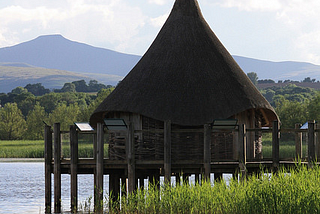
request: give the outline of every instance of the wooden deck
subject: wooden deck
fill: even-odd
[[[134,133],[142,130],[134,130],[130,125],[127,131],[126,154],[126,160],[113,160],[103,157],[104,151],[104,141],[103,137],[104,133],[103,124],[98,125],[97,131],[92,132],[94,136],[93,148],[94,152],[94,158],[78,158],[78,137],[79,131],[75,126],[71,126],[69,134],[70,138],[70,158],[62,158],[61,151],[61,133],[59,124],[55,124],[52,131],[50,126],[45,126],[45,201],[46,213],[51,213],[51,194],[53,185],[54,201],[54,213],[61,213],[61,174],[70,174],[71,198],[71,211],[77,211],[78,174],[94,174],[94,183],[92,184],[95,188],[94,202],[96,213],[102,212],[101,203],[103,200],[103,176],[109,174],[109,191],[114,193],[116,198],[119,193],[120,181],[122,179],[122,184],[126,184],[126,189],[130,194],[138,185],[138,180],[140,180],[140,188],[142,185],[141,180],[146,179],[160,181],[160,176],[164,176],[164,181],[167,182],[174,176],[179,179],[181,176],[185,179],[191,175],[196,175],[196,178],[209,179],[211,174],[214,173],[214,178],[218,180],[222,178],[223,173],[233,174],[237,177],[240,173],[240,179],[245,178],[249,174],[261,171],[276,171],[281,168],[288,169],[295,168],[298,164],[296,160],[302,157],[302,132],[308,133],[308,142],[307,157],[300,160],[298,165],[304,165],[311,166],[318,163],[315,158],[320,156],[319,135],[314,121],[309,121],[309,125],[308,130],[301,130],[297,127],[286,131],[296,134],[296,157],[289,159],[280,159],[279,143],[281,131],[279,127],[279,123],[275,121],[272,129],[246,129],[244,125],[239,126],[237,130],[239,147],[237,149],[237,160],[219,160],[211,159],[210,151],[211,145],[210,134],[213,130],[206,124],[202,131],[204,135],[203,152],[204,156],[202,160],[180,160],[176,161],[171,159],[171,135],[170,122],[166,124],[164,130],[161,131],[165,133],[164,142],[164,156],[163,160],[139,160],[135,158],[134,143]],[[250,131],[272,132],[272,157],[267,159],[257,159],[251,160],[246,157],[246,133]],[[54,184],[51,183],[51,175],[54,174]]]

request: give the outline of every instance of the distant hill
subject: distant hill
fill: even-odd
[[[13,46],[4,48],[0,48],[0,92],[7,92],[18,86],[24,86],[29,83],[38,83],[40,80],[46,87],[53,88],[60,87],[61,82],[65,82],[83,79],[95,79],[102,83],[114,85],[126,75],[135,65],[140,60],[141,56],[126,54],[69,40],[60,35],[47,35],[45,36],[40,36],[35,39]],[[238,56],[233,56],[245,73],[252,72],[257,72],[259,79],[287,80],[287,79],[300,81],[307,77],[311,77],[313,79],[320,80],[320,66],[309,63],[288,61],[284,62],[276,62],[261,60]],[[35,70],[43,75],[40,77],[34,74]],[[58,74],[52,74],[53,70],[49,70],[52,69]]]
[[[293,80],[300,81],[307,77],[311,77],[313,79],[320,80],[320,66],[309,63],[301,62],[287,61],[279,62],[275,62],[263,60],[259,60],[245,57],[237,56],[233,56],[239,65],[244,71],[245,73],[252,72],[257,72],[259,79],[271,79],[276,81],[281,80],[289,80],[287,79]]]
[[[19,86],[23,87],[30,83],[30,84],[41,83],[45,88],[54,89],[61,89],[65,82],[70,82],[85,79],[88,83],[91,79],[95,79],[102,83],[107,82],[112,85],[116,85],[122,77],[114,75],[101,74],[89,75],[72,72],[60,70],[53,69],[49,69],[36,67],[21,63],[8,64],[6,63],[0,63],[0,93],[8,93],[13,89]]]
[[[38,67],[78,72],[83,73],[90,73],[109,74],[121,76],[125,76],[133,67],[140,58],[140,56],[125,54],[110,50],[91,46],[89,45],[69,40],[60,35],[48,35],[36,37],[36,39],[13,46],[4,48],[0,48],[0,62],[13,62],[26,63]]]

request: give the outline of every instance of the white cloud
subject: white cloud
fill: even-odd
[[[9,5],[0,10],[0,47],[9,46],[20,40],[15,38],[23,38],[28,37],[32,39],[40,35],[47,34],[59,33],[73,40],[85,42],[92,44],[97,44],[108,43],[120,47],[125,47],[135,35],[139,34],[139,29],[143,27],[147,21],[147,17],[143,15],[142,11],[137,7],[130,6],[123,0],[70,0],[66,1],[58,0],[60,3],[53,6],[45,6],[40,4],[42,0],[33,0],[28,3],[20,4],[19,6]]]
[[[280,1],[280,0],[236,0],[222,0],[224,1],[220,1],[219,4],[224,7],[236,7],[240,9],[240,10],[251,11],[257,11],[255,10],[262,11],[272,11],[280,9],[282,5]]]
[[[150,21],[151,25],[158,28],[158,27],[162,27],[169,15],[169,13],[167,13],[165,14],[155,18],[151,18]]]
[[[169,2],[168,1],[168,0],[149,0],[147,1],[151,4],[163,5]]]

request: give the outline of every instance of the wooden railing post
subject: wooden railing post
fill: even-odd
[[[315,122],[314,120],[310,120],[309,122],[308,120],[308,165],[311,166],[313,165],[316,160],[315,155]]]
[[[98,213],[102,213],[103,211],[103,183],[104,167],[103,163],[104,159],[104,127],[102,123],[98,123],[97,126],[97,138],[96,157],[96,178],[95,197],[95,212]]]
[[[245,124],[241,124],[239,127],[239,135],[238,133],[239,138],[238,143],[239,141],[239,162],[240,176],[240,180],[245,180],[246,178],[247,171],[246,166],[246,158],[247,160],[246,153],[246,128]]]
[[[211,138],[212,132],[210,124],[205,124],[204,127],[204,179],[208,181],[210,181],[211,165]]]
[[[128,173],[128,192],[131,193],[135,190],[136,185],[135,172],[135,151],[134,144],[135,146],[134,137],[134,127],[132,122],[129,122],[128,130],[127,145],[127,155]]]
[[[51,194],[52,188],[51,180],[52,166],[52,134],[51,127],[47,125],[45,125],[44,135],[45,137],[45,155],[44,153],[45,161],[45,213],[51,213],[51,202],[52,192]]]
[[[60,127],[60,123],[55,123],[54,126],[54,212],[57,213],[61,213],[61,140]]]
[[[164,180],[167,185],[170,185],[171,183],[171,121],[165,121],[164,124],[164,169],[165,173]]]
[[[78,136],[77,132],[76,127],[77,126],[73,125],[71,126],[70,127],[70,151],[71,157],[70,155],[71,161],[70,159],[71,163],[70,169],[71,173],[71,180],[70,178],[71,184],[71,212],[76,214],[77,210],[78,199],[77,194],[78,184],[77,175],[78,169],[77,171],[78,165]]]
[[[295,130],[296,128],[295,137],[295,142],[296,156],[295,156],[297,160],[300,160],[302,157],[302,132],[297,131],[300,130],[301,126],[301,124],[295,124]]]
[[[279,158],[280,160],[279,154],[280,156],[279,149],[279,140],[280,136],[279,127],[279,123],[278,121],[274,121],[273,123],[272,136],[272,154],[273,166],[273,170],[276,171],[279,169]]]

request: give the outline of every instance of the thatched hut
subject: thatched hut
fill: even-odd
[[[176,0],[173,8],[167,20],[152,44],[142,58],[109,96],[102,102],[91,116],[90,124],[95,127],[97,123],[103,123],[103,118],[123,118],[127,123],[132,122],[136,130],[150,131],[164,128],[164,121],[171,121],[172,129],[197,129],[218,119],[238,119],[239,124],[245,124],[249,128],[258,128],[272,125],[272,121],[278,119],[275,111],[248,78],[210,28],[202,16],[197,0]],[[171,134],[172,145],[171,152],[173,161],[203,160],[203,132],[184,132]],[[140,160],[163,160],[163,134],[159,132],[140,132],[135,135],[135,159]],[[211,159],[234,159],[237,155],[236,150],[237,142],[232,131],[229,133],[213,134],[211,145]],[[110,131],[110,159],[125,159],[124,136],[120,133]],[[248,158],[257,158],[260,153],[259,141],[262,136],[258,133],[253,133],[248,139]]]

